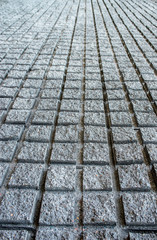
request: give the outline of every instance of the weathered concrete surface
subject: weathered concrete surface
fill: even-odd
[[[0,183],[1,187],[0,196],[0,239],[19,240],[26,239],[49,240],[62,240],[83,239],[87,240],[120,239],[157,240],[157,105],[157,6],[155,0],[66,0],[33,0],[0,1]]]

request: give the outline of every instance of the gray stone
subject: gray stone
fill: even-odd
[[[147,141],[151,141],[149,142],[153,141],[157,141],[157,127],[150,128],[148,127],[146,128],[141,128],[141,129],[143,140],[147,142]]]
[[[4,87],[0,87],[0,96],[9,97],[14,97],[15,93],[16,93],[17,89],[16,87],[12,88],[14,87],[10,88]]]
[[[51,165],[48,170],[46,182],[46,189],[74,189],[75,185],[75,175],[76,171],[75,167],[71,166],[59,166]]]
[[[76,125],[70,125],[66,126],[59,126],[56,128],[55,139],[55,140],[70,141],[77,141],[78,139],[78,126]]]
[[[80,107],[80,100],[74,100],[76,99],[72,100],[63,99],[61,103],[61,110],[68,110],[72,111],[70,110],[77,111],[78,111]]]
[[[131,125],[132,123],[131,117],[129,113],[127,112],[110,112],[111,119],[111,123],[114,125],[126,125],[124,124],[128,125]]]
[[[43,79],[45,71],[43,70],[31,70],[28,75],[28,78],[32,78]]]
[[[25,83],[24,83],[23,87],[27,87],[40,88],[41,84],[42,84],[42,80],[32,79],[28,79],[30,78],[26,79]]]
[[[9,106],[11,102],[11,98],[0,98],[0,109],[7,109]]]
[[[92,227],[94,228],[89,228],[85,229],[83,239],[86,240],[99,240],[97,239],[101,240],[105,239],[112,240],[117,239],[115,240],[119,239],[118,237],[119,235],[117,230],[115,229],[106,229],[98,228]]]
[[[157,119],[155,113],[151,112],[145,113],[140,112],[136,112],[136,116],[139,123],[139,125],[147,125],[145,124],[150,125],[157,125]]]
[[[62,83],[62,80],[47,80],[45,84],[45,88],[60,88]]]
[[[151,160],[157,162],[157,144],[146,144],[146,146],[148,150],[148,152],[150,156]]]
[[[96,113],[92,112],[85,112],[85,116],[84,121],[86,125],[86,123],[91,124],[104,124],[105,126],[105,114],[101,112],[94,112]]]
[[[6,175],[8,168],[8,164],[2,163],[0,163],[0,186],[2,186],[2,184]]]
[[[45,109],[49,110],[52,109],[56,109],[58,100],[56,99],[40,99],[40,101],[37,108],[43,110],[41,109],[47,110]]]
[[[92,189],[97,189],[95,190],[102,189],[108,189],[112,187],[111,182],[111,172],[110,167],[106,165],[107,166],[94,166],[84,167],[83,178],[83,185],[85,190]]]
[[[130,240],[156,240],[157,238],[157,234],[155,233],[132,233],[131,231],[130,236]]]
[[[16,143],[18,142],[14,141],[0,141],[0,150],[1,148],[0,155],[0,159],[4,160],[8,160],[11,161],[16,148]]]
[[[144,100],[146,101],[142,100],[132,100],[132,103],[135,111],[152,111],[152,107],[150,103],[151,102]]]
[[[102,192],[98,193],[92,193],[84,194],[83,207],[84,205],[84,222],[87,223],[97,223],[104,222],[102,223],[112,222],[116,221],[115,214],[116,216],[115,209],[114,198],[112,193]]]
[[[25,240],[29,239],[30,233],[25,230],[0,230],[0,239],[3,240],[16,240],[20,239],[21,240]]]
[[[85,94],[85,98],[88,99],[99,99],[99,100],[103,99],[103,95],[102,90],[88,90],[90,89],[86,90]]]
[[[80,94],[81,94],[79,91],[79,89],[65,89],[63,93],[63,97],[66,98],[79,99],[80,98]]]
[[[126,222],[129,223],[154,224],[156,223],[157,213],[157,203],[156,205],[157,194],[154,192],[138,193],[134,192],[136,193],[124,193],[123,196],[124,209],[125,213]]]
[[[27,120],[29,116],[30,112],[31,111],[25,110],[10,110],[7,116],[6,121],[7,122],[16,122],[25,123]]]
[[[20,83],[21,85],[22,80],[21,79],[17,79],[7,78],[6,80],[5,78],[5,82],[4,80],[2,86],[9,87],[19,87]]]
[[[37,196],[37,192],[32,190],[13,190],[9,189],[11,190],[7,190],[4,196],[0,205],[0,221],[4,221],[13,223],[18,222],[23,222],[31,223],[33,219],[34,206],[36,201]]]
[[[18,163],[16,166],[15,170],[12,175],[9,182],[9,186],[19,186],[30,187],[34,187],[38,188],[39,186],[40,181],[43,169],[43,165],[39,164],[21,163]]]
[[[23,128],[23,126],[19,125],[15,125],[3,124],[0,128],[0,138],[3,139],[9,138],[9,139],[13,138],[14,139],[19,139],[20,136],[22,132]]]
[[[47,225],[58,224],[68,224],[72,223],[73,219],[73,215],[74,199],[74,195],[71,193],[60,193],[46,192],[44,195],[44,196],[41,209],[40,219],[40,223],[49,224]]]
[[[28,99],[32,98],[36,98],[38,94],[39,90],[34,88],[22,88],[21,91],[20,91],[18,96],[21,97],[28,98]]]
[[[58,123],[60,124],[63,123],[73,123],[78,124],[79,122],[79,113],[77,112],[60,112],[59,115]]]
[[[75,162],[77,158],[77,154],[78,150],[77,144],[73,143],[54,143],[53,146],[51,157],[51,161],[57,162],[58,161],[64,161],[62,162],[68,161],[66,162],[70,161]]]
[[[15,109],[25,109],[23,110],[27,109],[25,110],[30,109],[32,108],[34,103],[34,99],[30,99],[16,98],[15,102],[14,103],[12,108]]]
[[[84,161],[94,161],[109,162],[109,152],[108,145],[103,143],[85,143],[84,146]]]
[[[113,138],[115,142],[118,141],[129,141],[131,142],[136,140],[135,132],[134,129],[133,129],[129,127],[112,127]]]
[[[125,97],[124,93],[125,94],[123,90],[121,89],[117,89],[119,90],[107,90],[108,99],[117,99],[119,102],[119,99],[124,99],[124,95]]]
[[[53,88],[55,89],[51,88],[53,89],[44,89],[42,93],[42,98],[55,98],[59,97],[60,89],[61,88]]]
[[[91,126],[85,126],[84,136],[84,140],[89,141],[93,141],[91,140],[98,141],[107,141],[107,136],[106,131],[107,131],[105,127]]]
[[[40,226],[38,232],[37,230],[36,240],[50,240],[54,239],[52,240],[64,239],[69,240],[73,240],[74,235],[74,231],[72,227],[72,229],[65,227],[67,228],[56,228],[48,227],[42,228]]]
[[[110,100],[109,103],[110,112],[111,111],[127,111],[128,109],[128,107],[126,101],[122,100],[117,100],[119,101],[114,100]]]
[[[116,152],[116,160],[119,161],[132,161],[130,160],[134,161],[143,160],[143,158],[141,146],[137,143],[130,143],[128,144],[116,144],[114,145]]]
[[[104,111],[104,108],[103,101],[97,100],[85,100],[85,111]]]
[[[22,147],[21,147],[20,151],[18,155],[18,159],[21,159],[27,161],[25,162],[30,161],[37,162],[35,161],[43,162],[45,161],[48,145],[47,143],[42,143],[24,142]]]
[[[52,128],[51,126],[37,125],[38,126],[34,125],[31,125],[28,129],[28,130],[26,134],[25,139],[34,140],[38,140],[42,141],[46,140],[49,141],[51,132],[51,128]]]
[[[43,123],[49,123],[53,124],[54,119],[55,111],[51,110],[53,111],[48,111],[48,110],[46,111],[42,110],[44,111],[40,110],[40,111],[37,110],[34,115],[34,117],[32,121],[34,123],[42,124]]]
[[[133,164],[135,165],[118,166],[119,177],[120,179],[121,188],[125,189],[126,188],[150,188],[150,181],[148,176],[147,167],[143,164]]]

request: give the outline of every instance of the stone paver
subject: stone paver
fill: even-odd
[[[153,240],[157,239],[157,126],[157,30],[157,9],[156,0],[69,0],[65,1],[59,0],[25,0],[0,1],[0,178],[0,239],[19,240],[62,240],[82,239],[87,240],[120,239]]]

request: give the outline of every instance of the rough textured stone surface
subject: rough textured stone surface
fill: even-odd
[[[28,232],[24,230],[0,230],[0,239],[5,240],[13,240],[18,239],[23,240],[27,240],[30,235],[29,232]]]
[[[124,208],[126,220],[129,223],[143,223],[155,224],[157,215],[156,202],[157,194],[152,192],[153,193],[127,193],[123,194]]]
[[[33,212],[34,209],[33,208],[36,201],[37,193],[36,191],[30,190],[7,190],[3,199],[0,205],[0,219],[1,221],[12,222],[32,222]]]
[[[46,140],[49,141],[51,130],[51,126],[47,126],[39,125],[37,126],[30,126],[26,134],[26,137],[25,137],[28,141],[28,139],[31,140],[42,140],[40,141],[44,140],[42,141]]]
[[[112,222],[116,221],[115,218],[115,208],[114,199],[112,193],[104,193],[100,192],[102,193],[94,193],[96,194],[91,193],[84,195],[84,200],[83,204],[84,208],[84,222],[87,223],[91,223],[98,222],[96,223],[103,222]]]
[[[51,156],[51,160],[54,162],[58,161],[62,161],[66,162],[64,161],[70,162],[68,161],[75,162],[77,158],[78,147],[77,144],[73,143],[54,143]]]
[[[88,167],[84,167],[84,180],[83,178],[84,188],[85,190],[90,189],[106,189],[111,188],[111,180],[110,167],[108,166],[102,166],[104,167],[99,166],[95,167],[92,166]]]
[[[75,173],[76,175],[75,167],[71,166],[59,166],[51,165],[48,170],[46,184],[46,189],[74,189],[75,185]]]
[[[73,214],[74,200],[73,194],[69,193],[59,193],[47,192],[44,194],[44,198],[42,203],[40,219],[40,223],[44,223],[49,225],[52,224],[65,224],[72,223],[73,218]]]
[[[0,187],[2,185],[3,181],[8,169],[8,164],[2,163],[0,165]]]
[[[104,143],[85,143],[84,146],[84,161],[96,161],[109,162],[109,154],[108,145]]]
[[[119,176],[120,178],[121,188],[150,188],[150,183],[148,175],[147,168],[144,164],[133,164],[135,165],[118,166]]]
[[[27,163],[29,164],[17,164],[15,170],[12,175],[9,182],[9,186],[16,186],[33,187],[39,187],[39,185],[43,168],[44,167],[40,164],[33,164]]]

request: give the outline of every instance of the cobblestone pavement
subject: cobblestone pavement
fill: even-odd
[[[1,186],[0,197],[0,239],[13,239],[62,240],[83,239],[87,240],[118,239],[157,239],[157,180],[156,176],[157,166],[157,56],[157,0],[69,0],[65,1],[59,0],[24,0],[0,0],[0,123],[0,182]]]

